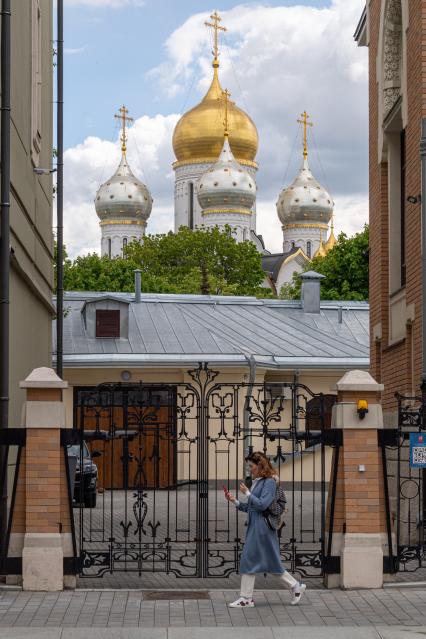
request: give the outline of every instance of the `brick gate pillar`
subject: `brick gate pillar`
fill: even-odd
[[[60,379],[51,368],[37,368],[19,385],[26,390],[26,401],[23,408],[22,426],[27,429],[26,438],[24,474],[23,479],[25,497],[23,506],[25,514],[25,530],[22,553],[22,581],[24,590],[58,591],[64,588],[64,566],[63,532],[65,520],[69,518],[68,490],[66,483],[65,458],[61,444],[61,429],[65,427],[65,409],[62,398],[62,391],[68,384]]]
[[[383,586],[383,549],[387,539],[385,499],[381,450],[377,431],[383,428],[382,409],[378,395],[383,389],[383,385],[376,382],[368,372],[356,370],[346,373],[337,384],[338,400],[333,409],[332,428],[343,429],[342,446],[339,452],[337,469],[331,469],[337,473],[336,492],[334,510],[332,554],[340,557],[340,577],[327,585],[347,588],[378,588]],[[359,400],[366,400],[369,410],[362,415],[358,405]]]

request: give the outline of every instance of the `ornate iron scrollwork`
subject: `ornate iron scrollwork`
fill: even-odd
[[[322,437],[323,411],[322,396],[312,393],[306,386],[296,383],[252,383],[219,381],[219,372],[202,364],[188,372],[189,382],[173,383],[102,384],[99,388],[77,388],[75,413],[82,440],[102,455],[92,460],[97,466],[99,488],[96,507],[86,508],[84,501],[86,486],[82,488],[82,497],[75,526],[80,553],[83,576],[99,576],[116,571],[136,572],[157,571],[173,574],[177,577],[227,577],[237,571],[244,542],[244,522],[240,513],[223,499],[222,485],[234,491],[246,474],[244,457],[255,450],[264,451],[281,475],[287,492],[289,512],[279,537],[282,557],[287,568],[304,576],[321,576],[323,572],[324,511],[326,490],[324,441]],[[307,432],[309,418],[315,432]],[[305,480],[303,472],[309,473],[309,481]],[[315,400],[314,408],[308,403]]]

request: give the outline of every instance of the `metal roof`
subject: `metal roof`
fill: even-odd
[[[112,339],[101,339],[88,336],[81,311],[86,303],[106,299],[107,293],[65,293],[64,302],[64,367],[173,366],[184,366],[201,361],[208,361],[230,366],[248,362],[247,358],[254,355],[258,365],[267,368],[364,368],[369,366],[369,304],[362,302],[321,302],[320,314],[304,313],[300,301],[262,300],[251,297],[233,297],[184,295],[142,294],[140,303],[136,303],[131,293],[111,293],[110,297],[128,303],[129,321],[128,338]],[[339,306],[342,318],[339,323]]]
[[[299,251],[299,247],[294,247],[289,251],[284,253],[274,254],[262,255],[262,266],[263,270],[270,274],[273,281],[276,282],[281,267],[283,263],[287,258],[293,254],[295,254]]]

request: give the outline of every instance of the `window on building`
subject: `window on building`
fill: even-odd
[[[291,247],[292,249],[295,248],[295,241],[292,241],[291,243]]]
[[[399,120],[391,130],[386,132],[388,171],[388,196],[389,218],[389,291],[391,295],[406,285],[406,269],[405,262],[406,254],[405,247],[406,243],[405,236],[406,222],[405,218],[406,204],[406,167],[405,134],[404,129],[398,127]]]
[[[111,238],[109,238],[107,239],[108,251],[108,257],[111,258],[112,250],[112,245]]]
[[[128,242],[127,238],[123,238],[123,253],[124,255],[124,250],[126,249]]]
[[[106,310],[96,309],[96,338],[120,338],[120,310]]]
[[[188,187],[188,227],[191,229],[195,228],[194,227],[194,186],[192,182],[189,182]]]
[[[34,165],[38,167],[42,140],[41,129],[41,118],[42,108],[41,99],[42,73],[41,54],[42,50],[41,41],[41,17],[40,0],[32,0],[31,5],[31,155]]]
[[[406,142],[405,129],[402,129],[400,136],[400,151],[401,155],[400,166],[400,183],[401,199],[400,222],[400,255],[401,271],[400,275],[401,281],[401,286],[404,286],[406,282],[406,272],[405,255],[406,251],[405,244],[406,226],[405,222],[406,198]]]
[[[307,241],[306,247],[307,249],[307,255],[310,259],[312,255],[312,245],[311,241]]]

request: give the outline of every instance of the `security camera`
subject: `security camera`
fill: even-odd
[[[408,202],[412,204],[416,204],[421,202],[421,195],[417,195],[419,196],[409,196],[406,198]]]
[[[53,173],[57,171],[57,169],[56,168],[52,169],[38,168],[34,168],[33,171],[36,175],[48,175]]]

